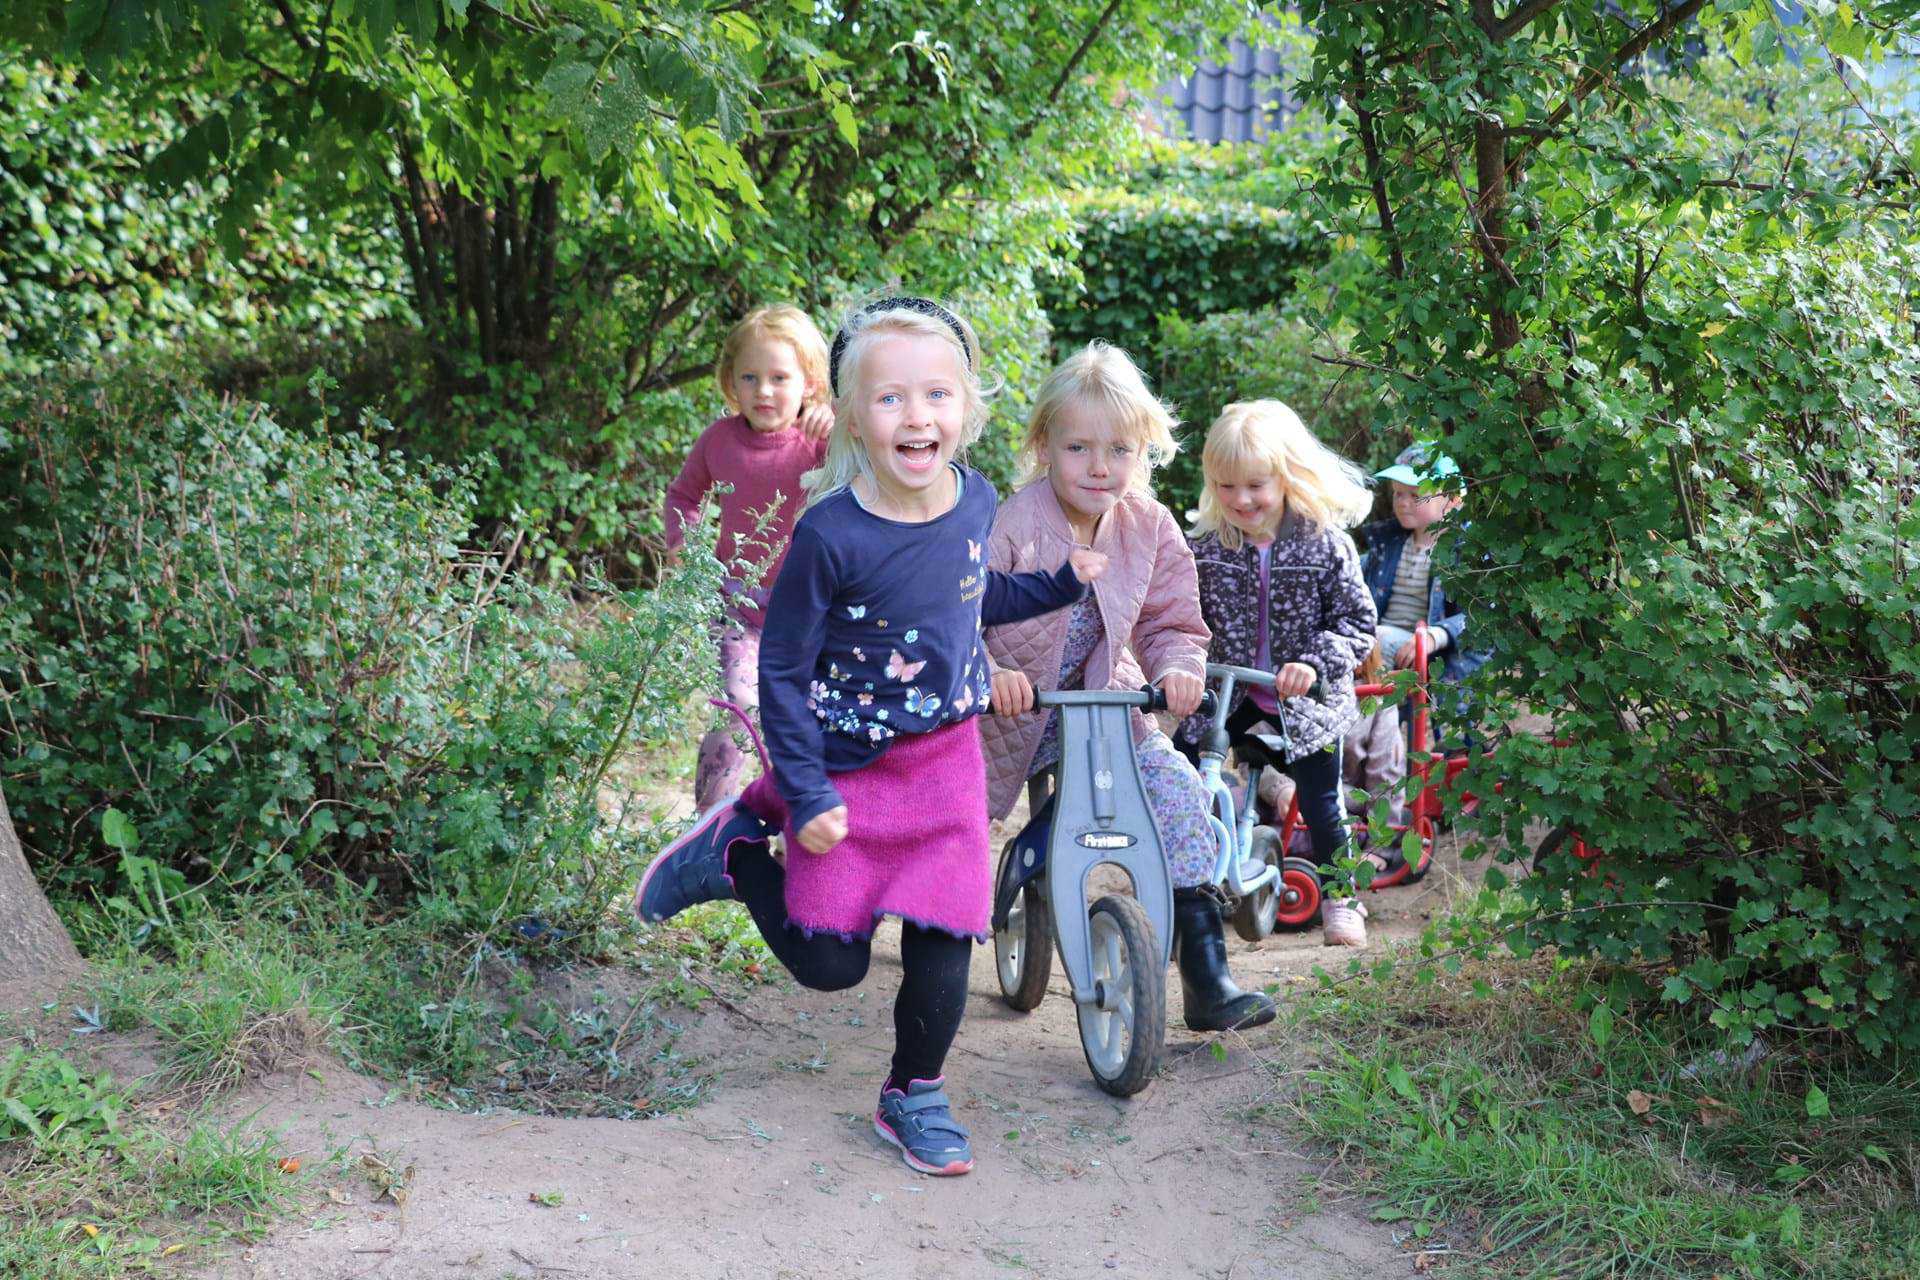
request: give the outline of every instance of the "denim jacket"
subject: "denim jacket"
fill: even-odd
[[[1366,547],[1362,560],[1362,574],[1378,611],[1384,611],[1391,595],[1400,559],[1411,535],[1393,517],[1365,525],[1359,532]],[[1467,620],[1465,610],[1457,601],[1448,600],[1437,573],[1430,576],[1427,624],[1445,630],[1450,640],[1441,653],[1446,661],[1442,679],[1459,680],[1479,669],[1493,656],[1490,650],[1468,650],[1463,644],[1463,635]]]

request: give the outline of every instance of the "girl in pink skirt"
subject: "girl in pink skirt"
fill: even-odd
[[[963,1014],[972,941],[987,937],[992,892],[985,777],[976,716],[987,709],[991,685],[981,626],[1022,620],[1074,603],[1106,564],[1103,555],[1079,549],[1055,570],[1003,574],[989,569],[984,556],[998,501],[989,482],[955,458],[978,436],[987,416],[973,331],[953,312],[925,299],[895,296],[858,309],[835,338],[829,363],[837,418],[823,466],[806,477],[810,497],[769,602],[760,659],[760,707],[772,769],[737,799],[715,805],[653,863],[639,887],[635,909],[644,920],[662,921],[695,902],[736,897],[746,903],[770,949],[806,986],[831,991],[855,986],[867,972],[874,926],[884,914],[902,918],[902,984],[895,1006],[896,1049],[874,1118],[876,1129],[921,1173],[962,1174],[974,1164],[966,1129],[953,1118],[941,1070]],[[769,837],[783,829],[788,853],[784,867],[769,854]]]

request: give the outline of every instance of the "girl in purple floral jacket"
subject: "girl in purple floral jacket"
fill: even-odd
[[[1195,556],[1203,615],[1212,634],[1208,660],[1275,672],[1274,689],[1237,688],[1226,727],[1236,739],[1264,720],[1282,723],[1294,752],[1284,766],[1294,781],[1318,861],[1331,866],[1348,856],[1348,826],[1341,790],[1341,739],[1359,720],[1354,674],[1375,643],[1376,611],[1348,528],[1363,520],[1371,503],[1364,472],[1314,438],[1296,414],[1282,402],[1267,400],[1229,404],[1211,426],[1202,455],[1206,485],[1191,546]],[[1330,886],[1323,916],[1327,945],[1365,945],[1364,907]],[[1197,716],[1183,722],[1178,737],[1194,751],[1207,725]],[[1318,681],[1320,696],[1307,697]]]

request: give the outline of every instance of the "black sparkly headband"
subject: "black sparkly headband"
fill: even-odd
[[[856,318],[891,311],[907,311],[939,319],[952,331],[959,345],[968,370],[973,368],[972,353],[961,321],[950,311],[932,300],[916,296],[906,295],[877,300],[856,312]],[[839,372],[842,358],[849,341],[848,328],[843,326],[835,335],[830,352],[830,385],[835,396],[840,395]]]

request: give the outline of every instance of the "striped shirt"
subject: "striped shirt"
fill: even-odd
[[[1399,559],[1390,596],[1380,614],[1380,621],[1409,631],[1428,621],[1432,547],[1416,550],[1409,539]]]

